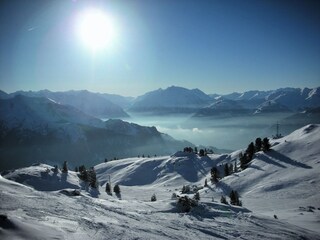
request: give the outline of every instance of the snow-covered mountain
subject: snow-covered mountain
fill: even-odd
[[[271,100],[263,103],[257,107],[256,112],[255,110],[254,114],[264,114],[281,113],[291,113],[292,111],[287,107],[273,100]]]
[[[224,98],[237,101],[246,100],[264,100],[267,102],[272,101],[282,105],[292,110],[300,110],[306,108],[312,108],[320,106],[320,87],[311,89],[307,88],[302,89],[300,88],[281,88],[276,90],[268,91],[249,91],[241,93],[235,93],[224,95],[222,95]]]
[[[200,109],[192,116],[195,117],[232,117],[248,115],[251,113],[251,110],[242,106],[242,104],[236,101],[227,99],[220,98],[220,99],[215,102],[209,106]]]
[[[185,88],[172,86],[166,89],[159,89],[145,94],[136,98],[133,103],[129,110],[131,111],[140,112],[166,113],[173,113],[194,112],[196,108],[202,107],[208,105],[212,101],[211,97],[210,97],[198,89],[189,90]]]
[[[265,91],[252,90],[241,93],[235,92],[234,92],[230,94],[223,95],[224,98],[237,101],[242,100],[251,100],[262,99],[266,99],[267,96],[273,92],[274,91]]]
[[[28,97],[20,95],[10,99],[0,100],[0,169],[6,169],[18,166],[25,166],[35,162],[53,163],[60,161],[68,160],[72,165],[76,165],[80,162],[92,165],[102,161],[106,158],[122,157],[143,154],[149,155],[160,154],[167,154],[175,150],[183,148],[187,144],[193,144],[182,141],[178,141],[165,134],[159,133],[155,127],[144,127],[119,120],[109,120],[106,122],[88,115],[73,107],[60,104],[50,99],[37,97]]]
[[[42,90],[37,92],[29,91],[18,91],[14,93],[10,94],[10,96],[23,95],[31,97],[43,97],[51,99],[59,103],[72,106],[86,113],[96,117],[111,118],[128,117],[128,115],[122,108],[106,98],[102,94],[94,93],[90,92],[86,90],[78,91],[54,92],[47,90]]]
[[[223,164],[235,163],[241,150],[228,154],[217,154],[201,157],[194,153],[178,152],[170,156],[143,158],[130,158],[100,164],[94,167],[100,187],[99,192],[78,178],[75,172],[54,172],[52,166],[41,164],[35,166],[3,172],[0,178],[0,235],[1,239],[138,239],[233,239],[320,239],[319,223],[320,211],[319,201],[320,195],[320,148],[320,124],[306,126],[281,139],[273,140],[271,151],[265,152],[257,152],[247,168],[220,179],[218,183],[209,182],[211,168],[215,166],[219,169],[223,169]],[[200,196],[198,203],[187,213],[181,211],[176,195],[193,197],[197,190]],[[232,189],[238,191],[243,207],[220,203],[221,195],[228,196]],[[109,180],[112,186],[120,184],[121,194],[105,193],[105,186]],[[190,185],[190,192],[181,193],[182,186]],[[154,193],[157,201],[150,201]],[[206,178],[209,186],[203,186]]]
[[[198,110],[192,117],[224,117],[247,116],[254,114],[285,114],[295,113],[302,110],[310,108],[320,107],[320,87],[312,89],[304,88],[305,89],[295,88],[285,88],[269,91],[249,91],[242,93],[235,92],[230,94],[217,96],[214,99],[214,103],[209,106],[204,107]]]
[[[100,120],[84,113],[77,109],[71,106],[58,103],[51,99],[39,97],[27,97],[22,95],[18,95],[12,98],[3,100],[0,99],[0,119],[4,127],[10,129],[18,128],[34,130],[35,129],[40,129],[54,127],[58,125],[69,125],[70,123],[86,125],[97,127],[102,127],[104,123]]]

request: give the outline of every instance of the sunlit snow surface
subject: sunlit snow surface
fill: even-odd
[[[204,179],[209,178],[211,166],[232,162],[237,158],[239,151],[230,154],[209,156],[201,158],[197,155],[179,152],[171,156],[151,158],[131,158],[100,164],[95,167],[100,185],[100,194],[87,188],[72,171],[54,174],[49,165],[40,165],[16,170],[0,176],[0,213],[9,217],[0,217],[0,239],[7,239],[210,239],[320,239],[320,231],[317,227],[320,219],[319,201],[320,197],[320,148],[320,125],[309,125],[284,138],[272,141],[273,149],[267,153],[259,152],[247,169],[224,178],[216,185],[212,184],[200,190],[200,204],[189,213],[182,213],[177,209],[175,201],[171,199],[172,193],[178,193],[183,184],[203,186]],[[220,204],[220,196],[229,194],[230,188],[238,191],[243,202],[243,208]],[[109,195],[104,192],[105,184],[111,176],[111,184],[120,184],[121,196]],[[81,188],[81,196],[72,196],[67,193]],[[153,193],[157,196],[157,202],[150,202]],[[278,219],[273,218],[276,214]]]

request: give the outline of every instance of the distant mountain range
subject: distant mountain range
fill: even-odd
[[[0,169],[6,169],[18,166],[24,166],[36,162],[40,162],[53,163],[66,160],[72,165],[86,164],[87,165],[93,165],[107,159],[129,156],[141,155],[168,154],[180,149],[187,145],[194,146],[190,143],[176,140],[165,134],[158,132],[155,127],[145,127],[119,120],[109,120],[105,122],[82,112],[76,108],[69,105],[64,105],[47,98],[39,97],[30,97],[18,95],[14,97],[0,100]]]
[[[300,112],[306,109],[320,107],[320,87],[312,89],[306,88],[302,89],[298,88],[283,88],[275,90],[265,91],[249,91],[241,93],[236,92],[224,95],[213,94],[208,95],[198,89],[188,89],[176,86],[172,86],[165,89],[160,89],[146,93],[136,98],[104,93],[93,93],[85,90],[79,91],[53,92],[47,90],[35,91],[20,91],[8,94],[0,90],[0,99],[4,99],[11,98],[17,95],[23,95],[31,97],[45,97],[55,101],[66,105],[70,105],[90,115],[101,118],[124,118],[129,117],[130,113],[146,113],[154,115],[173,114],[185,113],[194,114],[194,117],[230,117],[242,115],[264,114],[290,112],[295,113]]]
[[[48,98],[58,103],[75,107],[83,112],[93,116],[105,118],[118,118],[129,117],[129,115],[118,105],[109,100],[110,99],[116,100],[125,102],[126,97],[118,97],[110,95],[105,94],[92,93],[86,90],[78,91],[54,92],[47,90],[42,90],[37,92],[31,91],[18,91],[11,94],[6,94],[6,96],[3,92],[0,96],[2,98],[10,98],[18,95],[22,95],[30,97],[43,97]]]
[[[320,87],[312,89],[304,88],[305,89],[295,88],[284,88],[271,91],[250,91],[242,93],[235,93],[219,96],[213,95],[214,99],[214,103],[199,110],[194,114],[194,117],[213,117],[220,116],[229,117],[243,115],[265,114],[276,113],[290,113],[299,112],[311,108],[315,108],[320,106]]]

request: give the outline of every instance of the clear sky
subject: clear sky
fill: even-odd
[[[20,90],[33,90],[48,89],[53,91],[86,89],[96,92],[116,93],[127,96],[135,96],[143,94],[148,91],[173,85],[200,89],[207,93],[226,93],[256,89],[267,90],[283,87],[313,87],[320,86],[320,1],[297,0],[236,0],[210,1],[168,0],[111,0],[101,1],[59,0],[0,0],[0,89],[9,92]],[[112,21],[112,25],[115,33],[111,43],[106,49],[98,50],[94,54],[81,42],[77,33],[80,13],[90,8],[101,9]]]

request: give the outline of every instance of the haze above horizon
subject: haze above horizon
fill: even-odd
[[[46,1],[11,1],[3,0],[0,5],[0,89],[10,93],[19,90],[34,90],[49,89],[53,91],[60,91],[85,89],[95,92],[115,93],[126,96],[137,96],[149,91],[174,85],[191,89],[198,88],[209,94],[214,93],[224,94],[249,90],[267,90],[285,87],[316,87],[320,85],[320,1],[250,1],[171,1]],[[94,23],[97,28],[87,34],[98,34],[107,26],[113,29],[112,41],[106,37],[105,43],[93,38],[85,38],[89,49],[82,44],[77,34],[79,23],[79,16],[88,9],[98,9],[100,13],[105,14],[108,24],[100,24],[101,20],[92,19],[90,23]],[[109,47],[101,48],[91,44],[97,44]],[[82,35],[86,36],[87,29],[82,29]]]

